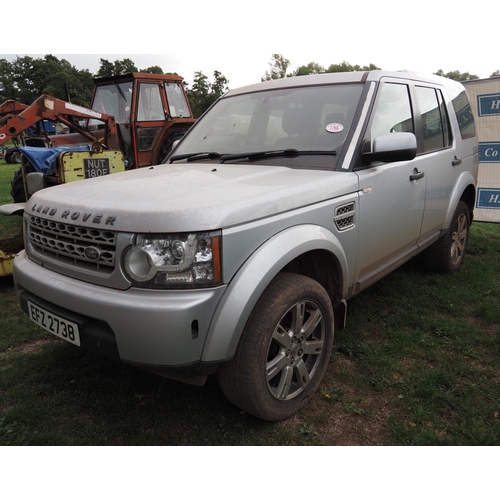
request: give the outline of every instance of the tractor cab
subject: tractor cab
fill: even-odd
[[[125,154],[128,169],[141,167],[161,163],[170,150],[173,143],[183,135],[195,121],[192,114],[180,76],[138,73],[128,73],[123,75],[94,79],[95,86],[91,109],[115,117],[119,133],[121,149]],[[101,123],[97,120],[90,120],[89,127],[97,126]]]

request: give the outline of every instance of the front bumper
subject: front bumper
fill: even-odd
[[[112,289],[83,282],[58,274],[30,261],[24,250],[16,256],[14,264],[14,277],[16,289],[22,308],[27,313],[27,299],[54,313],[78,323],[81,329],[82,347],[110,356],[174,378],[167,373],[176,369],[180,372],[190,371],[189,367],[200,369],[200,361],[211,320],[226,287],[198,290],[147,290],[131,288],[125,291]]]

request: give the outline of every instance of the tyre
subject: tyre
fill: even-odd
[[[248,413],[265,420],[276,421],[285,419],[293,415],[306,405],[320,384],[328,364],[332,348],[334,332],[334,320],[332,304],[328,295],[320,284],[308,277],[290,273],[280,273],[270,284],[258,302],[248,321],[233,359],[219,368],[218,373],[219,384],[226,397],[234,404]]]
[[[13,199],[14,203],[26,202],[26,197],[22,169],[19,169],[15,171],[13,179],[11,181],[11,191],[10,193]]]
[[[449,228],[447,232],[441,236],[439,240],[423,252],[424,265],[429,269],[433,271],[445,273],[453,273],[459,270],[462,265],[466,250],[469,237],[470,221],[470,216],[469,207],[462,200],[458,204]]]
[[[11,162],[9,163],[16,164],[20,164],[21,162],[21,153],[17,150],[13,152],[10,157],[11,158]]]

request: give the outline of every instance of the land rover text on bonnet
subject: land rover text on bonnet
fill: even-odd
[[[346,316],[347,300],[419,253],[427,267],[440,272],[456,272],[463,263],[475,202],[478,148],[473,117],[463,85],[450,80],[408,72],[375,71],[314,75],[265,82],[230,91],[212,106],[182,139],[164,164],[37,191],[28,201],[25,212],[25,250],[16,257],[14,275],[21,307],[37,325],[77,346],[130,363],[171,378],[202,385],[210,374],[216,374],[224,394],[238,407],[262,419],[279,420],[291,416],[307,403],[321,382],[331,355],[334,327],[342,328]]]

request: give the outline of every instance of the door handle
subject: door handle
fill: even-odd
[[[461,164],[462,163],[462,159],[458,159],[456,155],[454,158],[454,160],[452,160],[452,166],[457,166]]]
[[[415,181],[420,179],[424,177],[425,176],[425,172],[421,172],[415,171],[414,172],[411,176],[410,174],[410,181]]]

